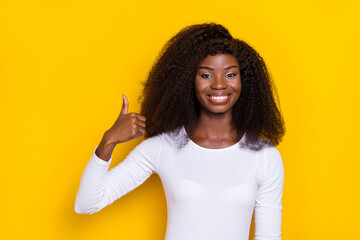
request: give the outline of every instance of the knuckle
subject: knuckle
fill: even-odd
[[[136,129],[132,129],[132,134],[134,137],[137,133],[137,130]]]

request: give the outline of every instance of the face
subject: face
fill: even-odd
[[[198,67],[196,75],[195,84],[196,97],[201,107],[200,112],[205,111],[212,113],[222,113],[231,112],[234,105],[240,96],[241,90],[240,68],[235,57],[228,54],[217,54],[214,56],[209,55],[201,61]]]

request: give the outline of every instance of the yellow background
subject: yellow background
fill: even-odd
[[[277,87],[287,129],[284,140],[278,147],[282,155],[285,169],[282,234],[283,239],[299,240],[310,239],[360,239],[358,235],[360,207],[358,140],[360,116],[358,109],[359,102],[359,4],[355,1],[284,1],[187,1],[174,3],[170,1],[40,1],[17,1],[9,0],[0,2],[0,25],[1,171],[0,178],[1,188],[0,239],[17,239],[35,237],[39,239],[164,239],[166,225],[166,202],[160,179],[156,174],[130,193],[94,215],[79,215],[74,212],[74,202],[82,172],[105,131],[112,126],[122,106],[121,92],[129,98],[131,112],[139,112],[138,97],[141,85],[163,44],[186,25],[212,21],[225,25],[234,37],[245,40],[263,56]],[[116,146],[110,168],[118,164],[141,139]],[[251,238],[254,233],[254,224],[251,225]]]

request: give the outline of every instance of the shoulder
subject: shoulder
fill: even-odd
[[[164,132],[146,139],[141,142],[136,148],[142,151],[151,151],[164,150],[177,149],[178,145],[178,141],[179,141],[185,137],[184,133],[182,128],[181,127],[169,132]]]
[[[179,150],[179,149],[187,144],[188,140],[186,132],[184,126],[180,126],[170,131],[164,132],[160,134],[159,133],[159,137],[162,139],[162,143],[166,148],[167,149],[175,149]]]
[[[258,151],[258,158],[257,158],[260,164],[267,165],[274,164],[282,162],[282,157],[280,151],[274,146],[267,146]]]
[[[157,171],[158,159],[161,153],[162,149],[162,137],[158,135],[151,137],[144,140],[140,143],[129,153],[127,157],[124,161],[124,163],[131,162],[136,162],[140,166],[145,166],[145,165],[156,171]]]
[[[282,157],[279,150],[274,146],[270,146],[272,147],[266,147],[264,150],[264,155],[265,161],[270,162],[271,164],[271,162],[279,164],[281,161],[282,163]]]
[[[275,146],[271,146],[265,148],[260,151],[257,160],[257,164],[258,182],[262,182],[271,177],[282,176],[284,175],[284,167],[282,157],[280,152]]]
[[[163,143],[163,136],[160,134],[146,139],[141,142],[141,143],[137,145],[135,149],[142,151],[140,152],[148,153],[157,152],[160,150],[161,150]]]
[[[277,171],[283,171],[283,164],[282,157],[279,150],[274,146],[269,147],[265,148],[264,155],[264,163],[268,172]]]

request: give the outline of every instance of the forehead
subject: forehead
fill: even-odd
[[[199,67],[200,66],[210,66],[210,65],[214,67],[218,66],[233,65],[237,65],[238,67],[238,63],[235,57],[229,54],[225,54],[219,53],[213,56],[209,55],[200,61]]]

